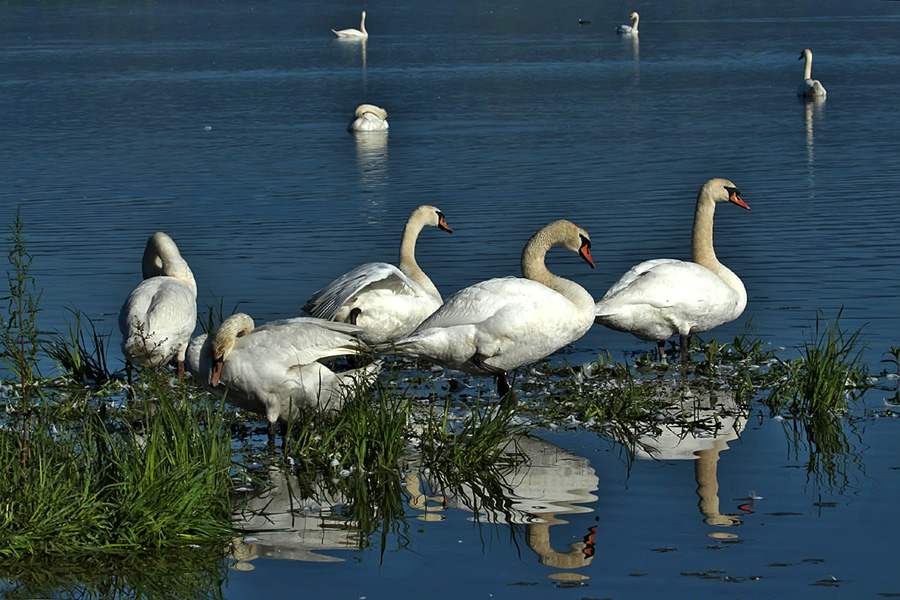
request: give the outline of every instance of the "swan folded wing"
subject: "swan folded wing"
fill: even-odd
[[[263,325],[235,342],[235,351],[243,351],[257,348],[261,354],[259,360],[274,360],[287,366],[309,364],[322,360],[355,354],[364,348],[360,341],[349,332],[358,332],[361,328],[345,324],[334,327],[334,323],[315,319],[298,318]]]
[[[643,305],[657,309],[679,307],[697,314],[702,314],[712,305],[737,296],[722,278],[703,266],[691,262],[666,259],[654,260],[636,266],[611,288],[597,304],[595,314],[601,316],[608,314],[623,305]],[[627,277],[627,282],[620,286]]]
[[[514,277],[507,277],[484,281],[458,291],[448,298],[438,310],[422,322],[415,331],[418,332],[433,328],[444,328],[482,323],[510,304],[518,301],[527,296],[531,281]]]
[[[421,295],[426,293],[421,287],[396,267],[387,263],[367,263],[356,268],[343,275],[315,293],[302,309],[312,316],[325,319],[332,319],[337,311],[355,296],[368,288],[376,287],[390,290],[397,294]]]

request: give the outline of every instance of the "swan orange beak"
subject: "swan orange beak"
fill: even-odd
[[[438,227],[443,230],[447,232],[452,234],[453,230],[446,224],[443,214],[439,214],[439,220]]]
[[[209,385],[212,387],[216,387],[219,383],[220,377],[223,370],[224,364],[224,360],[216,358],[214,358],[211,370],[209,376]]]
[[[732,188],[726,188],[729,193],[729,201],[739,206],[748,210],[751,210],[749,206],[741,198],[739,190]]]
[[[579,251],[579,255],[592,267],[590,268],[595,268],[595,264],[590,254],[589,246],[586,244],[581,247]]]

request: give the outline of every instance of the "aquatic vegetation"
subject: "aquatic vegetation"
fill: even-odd
[[[775,370],[780,379],[764,402],[776,412],[787,411],[796,415],[822,415],[826,413],[846,410],[851,399],[861,390],[869,386],[866,367],[861,362],[862,350],[859,346],[861,330],[849,333],[840,328],[840,313],[831,323],[817,315],[811,340],[805,341],[800,358],[790,361],[779,360]]]

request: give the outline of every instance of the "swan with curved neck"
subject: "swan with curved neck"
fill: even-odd
[[[361,104],[356,109],[354,115],[354,119],[348,127],[348,131],[384,131],[388,129],[389,125],[387,121],[387,110],[370,104]]]
[[[812,59],[812,52],[809,48],[802,50],[798,60],[805,60],[804,73],[798,88],[797,95],[805,98],[824,99],[827,94],[826,90],[819,80],[815,80],[811,78]]]
[[[747,306],[747,292],[739,277],[718,260],[713,245],[713,221],[716,203],[729,202],[749,210],[749,206],[743,201],[736,186],[729,180],[718,178],[707,182],[698,193],[695,210],[691,246],[692,262],[670,259],[659,259],[646,261],[635,266],[610,288],[596,306],[596,322],[612,329],[633,334],[640,339],[657,343],[660,360],[665,361],[665,341],[675,333],[681,336],[681,362],[687,362],[690,335],[707,331],[737,318]]]
[[[617,33],[624,34],[638,34],[639,16],[638,12],[632,12],[628,18],[632,21],[632,25],[621,25],[617,26]]]
[[[175,242],[166,233],[158,232],[149,238],[142,259],[142,269],[143,281],[131,292],[120,310],[118,322],[122,338],[121,347],[126,360],[126,367],[130,380],[131,366],[158,366],[166,364],[174,358],[177,362],[179,379],[183,373],[186,348],[197,322],[197,285],[191,270],[181,255]]]
[[[366,11],[362,11],[361,16],[361,22],[359,30],[351,28],[339,30],[332,29],[333,33],[339,38],[347,38],[364,39],[368,37],[368,33],[365,27]]]
[[[385,263],[367,263],[345,274],[315,293],[302,309],[313,317],[357,324],[365,330],[361,337],[369,344],[381,343],[408,335],[441,305],[442,298],[435,285],[419,266],[415,257],[415,248],[418,237],[424,226],[434,226],[452,234],[452,229],[446,224],[444,214],[435,206],[423,205],[414,210],[406,224],[401,240],[398,266]]]
[[[579,255],[594,268],[590,252],[590,238],[585,230],[568,221],[562,220],[547,225],[532,236],[522,252],[521,261],[522,278],[510,277],[487,280],[456,292],[410,336],[396,342],[392,347],[399,353],[427,360],[440,365],[478,375],[495,376],[500,397],[510,391],[508,371],[541,359],[579,338],[590,329],[594,316],[594,300],[586,290],[576,283],[551,273],[545,265],[545,256],[550,247],[561,246]]]
[[[274,444],[276,422],[296,419],[302,410],[340,410],[346,396],[358,384],[371,383],[379,370],[376,362],[363,368],[336,374],[319,361],[338,357],[356,355],[364,348],[355,337],[362,329],[351,325],[308,318],[299,318],[276,321],[257,327],[249,314],[237,313],[225,320],[213,336],[201,335],[191,340],[187,353],[187,363],[191,373],[213,393],[224,396],[227,401],[241,408],[265,415],[269,425],[269,441]]]

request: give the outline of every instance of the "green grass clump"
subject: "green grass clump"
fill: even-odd
[[[0,490],[0,558],[13,561],[42,558],[67,560],[92,552],[115,553],[179,548],[194,544],[223,543],[231,534],[229,497],[231,461],[229,428],[216,420],[210,408],[198,410],[184,398],[177,407],[170,398],[163,398],[145,415],[140,432],[128,424],[101,418],[96,410],[86,412],[81,420],[55,424],[37,414],[28,441],[29,459],[22,465],[23,439],[16,430],[0,429],[0,477],[6,483]]]
[[[868,387],[866,367],[861,362],[862,348],[858,348],[861,330],[850,333],[844,332],[839,326],[840,312],[833,322],[826,321],[817,316],[811,340],[807,341],[801,350],[801,357],[791,362],[780,361],[776,371],[781,379],[773,388],[766,402],[773,410],[789,412],[798,415],[821,415],[831,412],[846,411],[850,401],[860,389]]]

